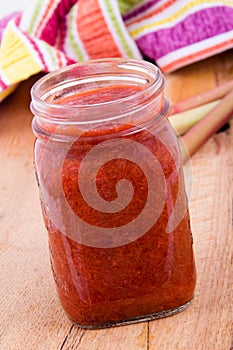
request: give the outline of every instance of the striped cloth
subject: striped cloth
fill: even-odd
[[[16,88],[18,83],[39,72],[48,72],[79,61],[85,61],[91,59],[109,57],[125,57],[150,60],[156,62],[165,73],[233,47],[233,0],[117,0],[31,0],[25,12],[13,14],[4,19],[0,20],[0,101]]]

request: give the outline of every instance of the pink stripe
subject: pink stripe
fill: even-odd
[[[15,12],[1,19],[0,20],[0,43],[2,38],[2,37],[5,29],[9,21],[13,19],[13,18],[17,18],[20,13],[21,12]]]
[[[49,70],[47,65],[44,59],[43,55],[40,50],[36,43],[30,36],[25,33],[24,34],[32,46],[33,48],[37,53],[41,62],[44,67],[43,70],[46,72],[50,71]]]
[[[124,15],[123,16],[123,20],[126,21],[127,21],[133,18],[138,16],[140,14],[144,12],[154,5],[160,1],[161,0],[151,0],[144,3],[131,12],[132,11],[130,11]]]
[[[2,89],[3,90],[4,90],[8,87],[1,79],[0,82],[0,86]]]
[[[66,30],[66,23],[65,19],[67,14],[70,10],[70,9],[76,2],[76,0],[61,0],[57,7],[54,11],[52,15],[49,19],[47,23],[44,24],[44,27],[41,33],[40,38],[48,43],[53,46],[55,46],[57,37],[60,35],[60,42],[58,46],[56,46],[60,49],[63,47]]]

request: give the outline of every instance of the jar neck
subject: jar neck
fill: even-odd
[[[132,126],[139,126],[156,119],[157,121],[166,116],[168,109],[168,103],[164,97],[164,78],[159,69],[155,66],[148,62],[126,59],[107,59],[91,61],[83,64],[78,64],[72,65],[58,71],[48,74],[37,82],[33,87],[31,91],[32,100],[31,105],[31,109],[34,114],[33,127],[34,133],[38,136],[47,134],[49,136],[53,134],[72,136],[93,129],[101,133],[105,133],[109,130],[114,128],[118,129],[127,125]]]

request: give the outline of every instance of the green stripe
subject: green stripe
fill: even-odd
[[[41,9],[43,4],[43,0],[38,0],[34,7],[34,12],[31,18],[31,22],[29,24],[28,28],[27,33],[32,34],[33,30],[33,28],[35,25],[35,23],[38,17],[40,10]]]
[[[75,53],[78,58],[79,61],[85,61],[85,58],[82,52],[77,44],[75,36],[72,31],[73,26],[75,19],[75,8],[73,8],[70,12],[70,16],[68,19],[69,26],[68,27],[68,37],[70,41],[72,47]]]
[[[143,0],[118,0],[118,3],[121,15],[122,14],[124,14],[129,10],[136,5],[143,2],[141,1]]]
[[[127,56],[127,57],[134,58],[135,58],[135,56],[131,49],[131,48],[125,37],[120,23],[119,22],[117,17],[115,16],[112,5],[110,0],[103,0],[105,3],[106,8],[108,12],[109,17],[111,20],[118,35],[118,37],[125,52]]]

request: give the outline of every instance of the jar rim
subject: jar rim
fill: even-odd
[[[149,62],[142,60],[123,58],[107,58],[103,59],[99,59],[73,64],[49,73],[38,80],[31,88],[31,103],[30,107],[34,115],[54,122],[63,123],[67,120],[67,115],[72,116],[72,121],[76,124],[86,124],[114,120],[136,111],[153,99],[160,97],[165,85],[165,79],[159,68],[155,65]],[[138,79],[144,79],[145,84],[143,88],[125,97],[105,102],[101,102],[90,104],[63,104],[50,102],[48,97],[63,91],[64,88],[71,88],[83,83],[105,80],[109,80],[115,74],[117,69],[125,73],[130,72],[130,78],[136,83]],[[101,119],[96,112],[99,108],[103,111]],[[119,74],[118,72],[118,79],[124,79]],[[74,77],[68,75],[72,73]],[[115,113],[119,109],[120,113]]]

